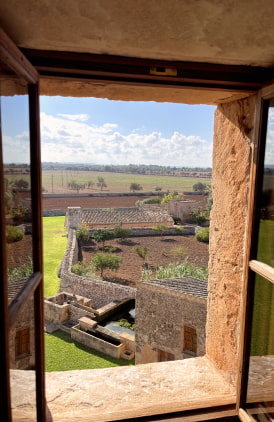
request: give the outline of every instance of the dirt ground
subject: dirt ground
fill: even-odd
[[[195,236],[163,236],[155,237],[136,237],[127,239],[122,241],[116,240],[107,241],[105,246],[112,246],[117,248],[116,254],[124,259],[118,271],[104,270],[104,279],[121,284],[128,285],[134,287],[136,286],[136,282],[140,280],[143,261],[133,250],[133,246],[148,247],[148,252],[145,261],[152,269],[160,265],[166,266],[171,262],[180,262],[186,260],[198,267],[208,266],[208,245],[197,241]],[[83,246],[82,251],[83,261],[88,265],[95,253],[100,252],[101,244],[97,245],[94,241],[90,246]]]
[[[42,204],[44,210],[65,209],[69,206],[79,206],[83,208],[104,208],[127,207],[134,207],[138,200],[143,200],[147,197],[143,196],[134,196],[100,197],[83,197],[75,195],[75,196],[67,198],[57,198],[43,197]],[[200,202],[206,198],[202,195],[197,195],[193,196],[189,195],[184,195],[185,199],[193,199]]]

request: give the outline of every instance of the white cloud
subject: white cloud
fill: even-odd
[[[175,166],[211,166],[212,144],[198,136],[187,136],[179,132],[175,132],[169,137],[164,137],[161,132],[155,131],[151,133],[143,134],[133,131],[127,134],[122,134],[117,130],[118,126],[113,123],[106,123],[101,126],[90,125],[86,122],[73,120],[65,118],[59,114],[57,117],[42,113],[41,114],[42,161],[49,161],[74,162],[86,163],[90,162],[94,163],[109,164],[127,164],[131,163],[168,165]]]
[[[69,120],[76,121],[87,121],[89,119],[89,115],[87,114],[58,114],[58,116],[62,117]]]

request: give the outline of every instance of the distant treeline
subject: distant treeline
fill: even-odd
[[[138,165],[134,164],[124,165],[109,165],[87,164],[77,164],[55,163],[43,163],[42,166],[43,170],[58,170],[81,171],[91,171],[106,172],[125,173],[148,174],[169,174],[184,175],[184,173],[204,173],[206,177],[211,176],[212,168],[205,168],[197,167],[193,168],[187,167],[177,167],[154,165],[144,165],[142,164]]]

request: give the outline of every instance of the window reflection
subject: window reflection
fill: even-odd
[[[21,279],[26,278],[32,273],[32,236],[31,213],[30,161],[29,119],[28,114],[28,95],[15,95],[11,96],[2,96],[1,103],[2,137],[2,144],[4,167],[4,190],[6,225],[7,259],[8,276],[9,280]]]
[[[259,243],[258,247],[257,260],[261,261],[274,267],[274,107],[270,107],[269,111],[266,144],[265,157],[263,181],[262,194],[260,207],[261,213],[260,217],[259,236]]]

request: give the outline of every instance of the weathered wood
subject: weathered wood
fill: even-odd
[[[255,272],[263,277],[272,283],[274,283],[274,268],[266,264],[259,261],[253,260],[251,261],[250,262],[250,268]]]

